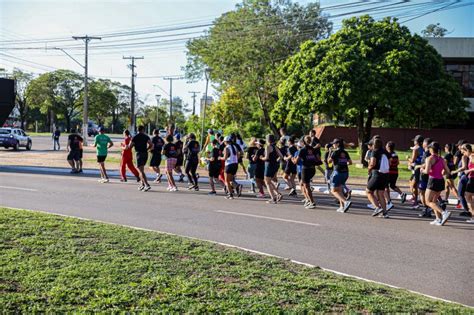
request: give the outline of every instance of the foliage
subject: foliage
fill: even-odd
[[[421,127],[431,127],[451,117],[462,119],[466,117],[465,109],[467,105],[462,97],[460,88],[451,76],[445,72],[441,56],[420,36],[411,34],[408,28],[400,25],[397,20],[388,18],[376,21],[367,15],[344,20],[342,28],[328,39],[317,42],[309,41],[302,45],[301,51],[290,58],[280,69],[280,75],[285,79],[279,87],[279,100],[272,114],[275,120],[283,119],[288,122],[302,120],[313,112],[323,113],[336,120],[358,126],[359,145],[369,140],[374,119],[390,122],[401,127]]]
[[[447,29],[444,28],[440,26],[440,23],[435,23],[437,24],[429,24],[425,29],[421,31],[422,35],[426,37],[444,37],[447,33]]]
[[[262,138],[269,132],[267,128],[266,130],[265,125],[264,125],[258,121],[248,121],[244,124],[243,129],[243,135],[247,138],[253,137]]]
[[[309,312],[340,313],[469,313],[469,309],[458,305],[435,300],[403,290],[340,276],[315,268],[311,268],[279,259],[256,255],[203,242],[169,235],[22,210],[0,208],[0,261],[2,268],[0,307],[4,313],[78,313],[129,312],[164,313],[277,313],[286,312],[305,313]]]
[[[242,124],[245,119],[249,117],[251,113],[248,112],[244,106],[242,106],[244,101],[240,98],[236,88],[232,87],[228,87],[222,94],[219,100],[212,105],[209,110],[208,114],[212,121],[214,126],[219,127],[223,127],[228,125],[234,122],[240,124]]]
[[[89,117],[95,120],[99,125],[103,124],[106,117],[111,116],[118,106],[118,97],[114,92],[112,88],[112,82],[109,80],[98,80],[96,81],[92,81],[89,85]]]
[[[187,133],[194,133],[199,141],[201,141],[202,121],[199,116],[195,115],[190,115],[187,119],[184,126],[186,134]]]
[[[237,5],[235,10],[226,13],[216,19],[207,36],[192,40],[187,43],[187,50],[188,63],[186,69],[187,77],[193,79],[201,78],[204,69],[208,67],[212,69],[211,77],[212,81],[218,84],[221,91],[225,91],[232,86],[242,101],[240,105],[246,112],[251,112],[252,106],[256,103],[267,126],[276,134],[278,126],[286,122],[270,119],[270,113],[277,98],[277,89],[280,79],[277,75],[276,70],[280,62],[297,51],[301,43],[309,39],[319,39],[329,35],[331,28],[331,24],[322,14],[318,3],[310,3],[304,6],[292,2],[288,0],[246,0]]]
[[[16,68],[14,68],[11,75],[11,79],[14,79],[16,82],[16,97],[15,101],[17,110],[18,110],[21,126],[22,129],[24,129],[27,121],[29,110],[29,101],[27,95],[27,88],[29,84],[33,78],[33,74],[26,72]]]

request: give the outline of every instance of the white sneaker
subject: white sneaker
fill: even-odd
[[[474,219],[472,218],[465,221],[468,223],[474,223]]]
[[[345,201],[344,204],[342,213],[343,211],[344,213],[347,212],[350,207],[352,203],[351,201]]]
[[[343,212],[343,207],[338,208],[336,211],[339,212],[343,213],[344,211]]]
[[[433,220],[431,223],[430,221],[430,225],[434,225],[438,223],[441,223],[441,220],[437,219]]]
[[[316,207],[317,206],[313,203],[309,203],[304,207],[307,209],[315,209]]]
[[[372,205],[374,204],[369,203],[368,205],[367,203],[367,208],[374,210],[377,208]]]
[[[389,202],[387,205],[387,211],[390,211],[394,206],[392,202]]]
[[[447,211],[443,211],[442,216],[441,225],[444,225],[447,221],[449,218],[451,214],[451,212]]]
[[[381,208],[377,208],[373,211],[372,216],[376,217],[374,216],[376,216],[383,212],[383,209]]]

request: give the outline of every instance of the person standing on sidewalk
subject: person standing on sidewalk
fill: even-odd
[[[140,181],[140,176],[138,171],[135,167],[133,163],[132,149],[128,148],[128,147],[132,140],[129,130],[125,130],[123,134],[124,136],[124,140],[121,144],[122,149],[121,168],[120,167],[121,181],[123,182],[127,182],[126,171],[127,166],[128,168],[134,175],[137,179],[137,182]]]
[[[95,136],[93,146],[96,147],[97,157],[97,163],[98,161],[101,176],[100,183],[105,183],[110,182],[106,171],[105,165],[105,161],[108,153],[108,149],[112,147],[113,143],[109,137],[105,135],[105,131],[103,127],[99,127],[99,134]]]
[[[135,147],[137,165],[139,172],[140,180],[140,184],[138,190],[146,192],[152,188],[148,183],[145,171],[145,167],[148,160],[148,151],[153,150],[153,144],[149,136],[145,132],[145,126],[138,126],[138,133],[133,137],[131,142],[129,146],[130,149]]]
[[[72,129],[70,135],[68,136],[67,149],[68,154],[67,159],[68,162],[71,167],[71,171],[70,173],[74,174],[79,173],[80,167],[80,149],[81,143],[83,140],[81,136],[76,133],[75,129]]]
[[[61,133],[58,127],[57,129],[57,126],[52,134],[53,144],[53,150],[56,151],[56,145],[58,152],[60,149],[60,141],[59,141]]]

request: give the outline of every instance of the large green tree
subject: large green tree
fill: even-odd
[[[378,22],[368,16],[360,16],[343,21],[343,27],[329,38],[318,42],[310,41],[304,44],[299,52],[289,59],[280,69],[280,73],[285,79],[279,87],[279,100],[272,113],[273,117],[290,121],[301,120],[315,112],[325,114],[344,123],[357,126],[359,145],[369,140],[374,119],[401,127],[431,127],[453,117],[460,119],[466,117],[465,109],[467,104],[462,97],[460,88],[452,78],[445,72],[441,56],[420,36],[411,34],[408,28],[400,25],[396,19],[387,18]]]
[[[33,74],[26,72],[16,68],[14,68],[10,77],[16,81],[16,100],[15,98],[16,105],[19,115],[21,127],[23,129],[25,129],[27,121],[29,109],[29,101],[27,95],[27,89],[30,82],[33,78]]]
[[[83,77],[79,74],[69,70],[60,69],[53,72],[44,73],[30,82],[27,91],[28,98],[30,99],[31,107],[39,108],[41,112],[49,117],[47,126],[51,130],[51,124],[55,117],[60,120],[64,120],[67,130],[71,130],[71,121],[79,115],[82,104],[79,99],[83,86]]]
[[[331,24],[321,12],[320,6],[316,2],[302,5],[286,0],[246,0],[237,5],[235,10],[225,13],[216,19],[206,36],[192,40],[187,43],[187,51],[188,63],[186,69],[187,77],[191,79],[201,79],[204,69],[208,67],[212,69],[211,78],[220,91],[224,91],[232,85],[243,101],[241,105],[248,111],[253,110],[253,105],[257,104],[266,124],[276,134],[277,128],[286,121],[271,119],[270,114],[277,99],[277,87],[281,81],[277,75],[277,68],[281,62],[298,50],[300,44],[310,39],[316,40],[328,36],[331,30]]]

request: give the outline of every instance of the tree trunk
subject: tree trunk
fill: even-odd
[[[70,132],[71,128],[71,119],[69,115],[67,115],[65,116],[66,122],[66,128],[67,132]]]
[[[265,121],[270,128],[273,134],[278,137],[279,133],[278,134],[278,129],[275,124],[271,121],[268,109],[263,101],[261,96],[260,93],[257,92],[257,96],[259,103],[260,106],[263,112],[264,117]]]

